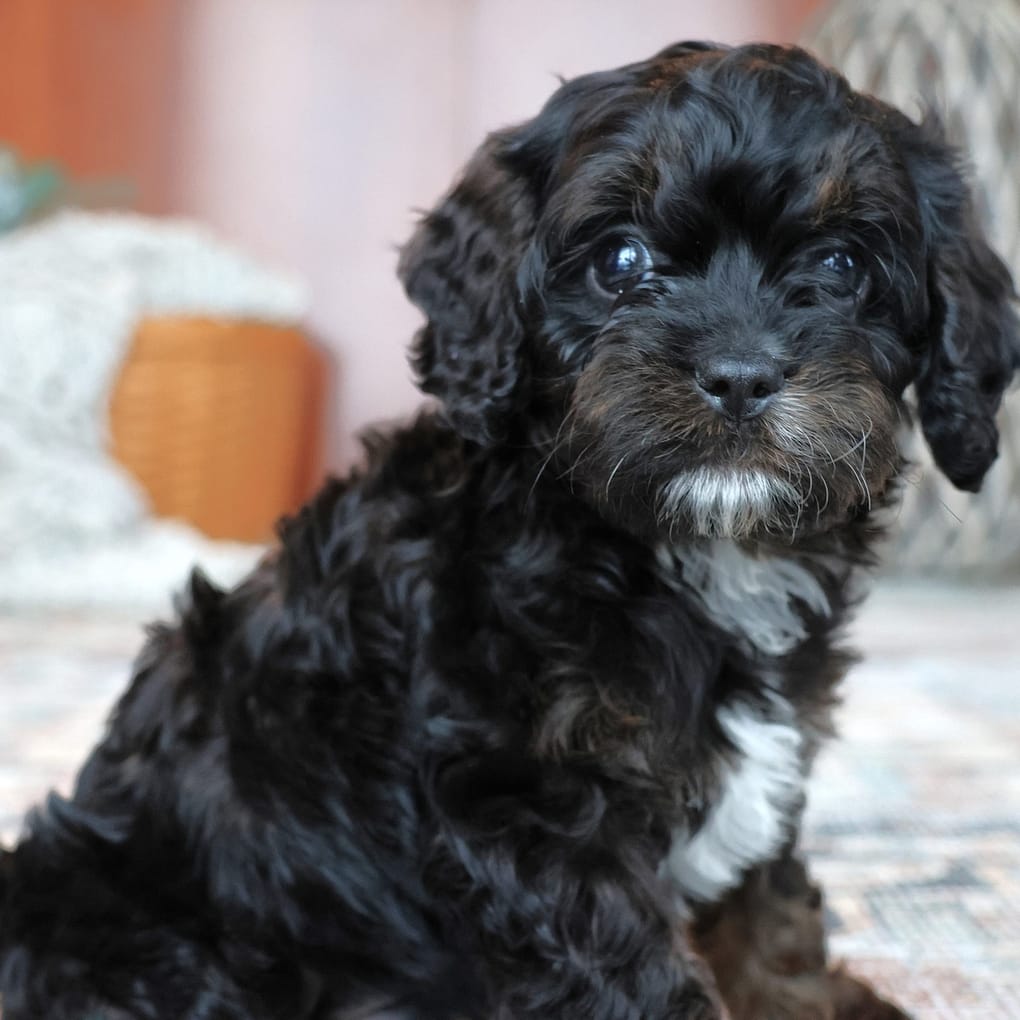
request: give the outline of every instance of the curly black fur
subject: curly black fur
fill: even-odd
[[[491,136],[405,250],[400,273],[428,319],[413,353],[423,386],[443,404],[405,428],[369,440],[366,467],[323,492],[281,530],[280,545],[238,589],[224,593],[196,575],[174,626],[155,627],[104,738],[84,766],[70,800],[54,795],[29,817],[19,846],[0,857],[0,984],[6,1020],[329,1018],[372,1002],[398,1003],[418,1017],[606,1020],[719,1017],[719,999],[757,1000],[716,984],[683,929],[714,897],[689,848],[710,834],[720,854],[719,896],[794,843],[801,796],[747,805],[766,828],[743,848],[717,814],[741,769],[767,768],[740,739],[740,724],[784,740],[802,777],[828,727],[835,687],[850,659],[835,639],[852,606],[851,582],[881,531],[877,512],[894,498],[903,389],[916,379],[921,420],[940,466],[957,484],[975,489],[995,456],[994,412],[1018,355],[1010,277],[977,233],[956,157],[937,133],[864,96],[798,49],[681,44],[643,63],[566,82],[534,121]],[[781,368],[763,413],[733,420],[703,379],[722,351],[731,364]],[[599,284],[598,259],[622,236],[640,242],[652,262],[614,291]],[[719,941],[728,976],[741,969]]]

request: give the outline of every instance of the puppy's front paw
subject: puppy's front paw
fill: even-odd
[[[820,893],[808,880],[802,864],[792,859],[785,860],[752,873],[741,887],[697,923],[693,933],[696,945],[712,966],[720,992],[734,1020],[836,1020],[826,965]]]
[[[852,976],[842,967],[836,967],[829,973],[834,1007],[834,1020],[911,1020],[908,1014],[882,998],[866,983]]]
[[[880,998],[869,986],[840,969],[827,967],[821,891],[810,880],[803,864],[795,858],[786,857],[749,875],[743,886],[697,923],[692,934],[698,947],[713,968],[720,992],[735,1020],[909,1020],[905,1013]]]

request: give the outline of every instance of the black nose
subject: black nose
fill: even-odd
[[[737,356],[729,355],[716,355],[706,359],[695,369],[695,379],[706,401],[716,410],[734,420],[746,420],[761,414],[784,385],[784,376],[781,365],[777,360],[766,355]]]

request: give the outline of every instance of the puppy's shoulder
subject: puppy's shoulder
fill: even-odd
[[[308,503],[280,524],[278,564],[285,574],[299,571],[302,585],[335,575],[356,563],[365,563],[381,556],[386,548],[412,538],[424,539],[437,531],[448,517],[471,473],[471,454],[463,440],[432,413],[424,412],[407,425],[373,430],[362,436],[365,452],[364,460],[345,477],[331,477]]]

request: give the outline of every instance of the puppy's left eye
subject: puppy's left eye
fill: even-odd
[[[822,266],[826,269],[841,275],[848,275],[853,273],[857,267],[853,257],[848,253],[844,251],[834,251],[824,256],[822,260]]]
[[[866,276],[862,262],[845,250],[835,250],[825,254],[820,261],[820,266],[827,273],[826,286],[837,293],[851,294],[861,292]]]
[[[600,288],[612,294],[620,294],[639,282],[643,274],[652,268],[652,258],[646,246],[640,241],[631,237],[616,237],[606,242],[596,250],[592,260],[592,272],[595,280]]]

